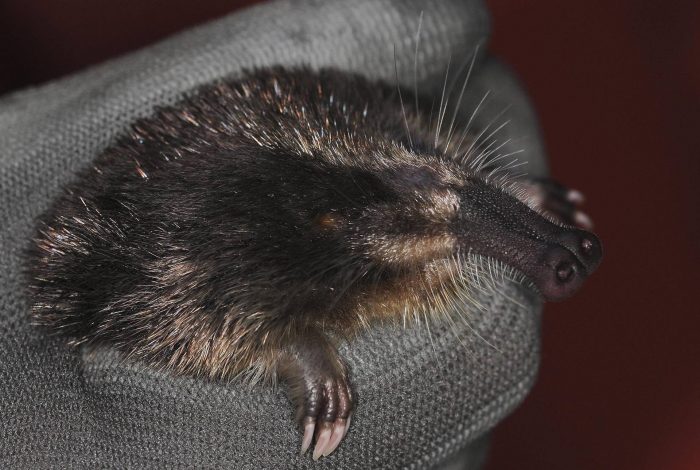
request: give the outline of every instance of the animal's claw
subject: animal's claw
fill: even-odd
[[[301,450],[302,455],[310,448],[315,440],[312,456],[314,460],[330,455],[339,445],[345,436],[349,425],[349,416],[353,406],[353,401],[345,368],[342,363],[316,360],[311,367],[305,367],[301,375],[292,387],[292,397],[297,406],[297,412],[303,431]]]
[[[345,435],[347,426],[347,420],[340,418],[336,420],[333,426],[332,434],[327,446],[323,453],[324,456],[326,456],[333,452],[338,446],[341,441]]]
[[[328,445],[332,435],[332,425],[329,423],[322,423],[320,427],[319,426],[320,431],[317,436],[316,443],[313,454],[313,459],[318,460],[321,456],[325,456]]]
[[[314,419],[306,418],[304,425],[304,433],[302,441],[301,450],[301,454],[303,454],[307,451],[310,446],[313,439],[315,427],[316,427],[316,423]]]
[[[570,189],[555,181],[547,178],[534,178],[520,181],[518,185],[522,188],[523,200],[538,209],[549,214],[563,224],[575,226],[588,230],[593,228],[592,219],[579,208],[585,202],[585,196],[578,190]]]

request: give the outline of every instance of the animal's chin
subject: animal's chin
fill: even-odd
[[[439,269],[445,265],[452,266],[455,270],[460,270],[465,277],[470,279],[469,283],[473,283],[476,288],[480,290],[491,287],[497,291],[499,283],[504,282],[513,283],[524,287],[538,294],[541,294],[535,282],[522,270],[511,264],[505,263],[495,257],[484,255],[475,252],[471,252],[463,257],[454,257],[437,260],[432,263],[433,268]],[[453,263],[456,259],[460,261],[457,266]],[[455,278],[454,273],[450,277]]]
[[[542,291],[541,286],[537,283],[533,277],[520,268],[508,263],[505,263],[495,258],[489,258],[491,265],[499,267],[499,272],[494,274],[495,277],[500,277],[518,285],[543,298],[548,301],[550,300]]]
[[[584,278],[580,277],[576,284],[570,284],[562,285],[544,271],[540,270],[524,269],[501,261],[495,258],[485,257],[489,266],[488,275],[495,279],[506,279],[511,282],[518,284],[534,292],[548,302],[556,302],[565,300],[575,294],[579,289],[583,283]]]
[[[518,284],[532,291],[547,301],[562,301],[576,293],[587,277],[586,269],[573,257],[568,259],[571,262],[563,263],[560,256],[555,256],[553,260],[547,257],[537,263],[526,263],[520,264],[509,262],[505,262],[496,257],[471,252],[462,259],[462,270],[478,288],[493,286],[498,291],[497,285],[501,282],[506,281]],[[450,264],[453,259],[436,260],[432,265],[434,269],[441,269],[444,263]]]
[[[455,256],[448,258],[434,260],[426,265],[425,274],[438,273],[444,270],[449,274],[443,277],[454,279],[455,270],[459,270],[468,275],[477,288],[491,286],[496,287],[502,280],[519,284],[540,296],[546,301],[562,301],[574,295],[582,286],[588,276],[598,265],[588,263],[562,245],[546,245],[535,255],[506,261],[497,256],[482,254],[472,248],[465,257]]]
[[[531,281],[544,299],[548,301],[561,301],[570,297],[578,291],[591,273],[595,271],[600,263],[602,256],[602,249],[600,243],[595,235],[581,230],[570,229],[562,231],[553,241],[545,241],[524,238],[512,240],[508,249],[500,249],[486,246],[486,250],[490,251],[490,255],[507,265],[523,273],[525,277]]]

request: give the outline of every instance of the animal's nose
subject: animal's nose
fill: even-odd
[[[553,244],[548,246],[544,253],[542,261],[541,267],[535,281],[542,294],[547,300],[554,301],[562,300],[569,297],[580,288],[587,276],[587,272],[585,267],[571,251],[559,245]]]
[[[570,296],[580,288],[586,278],[597,268],[602,258],[602,249],[601,244],[597,237],[590,232],[574,229],[568,229],[558,234],[554,241],[543,251],[539,272],[536,278],[536,282],[543,296],[549,300],[562,300]]]
[[[602,259],[602,246],[598,238],[592,233],[582,230],[572,229],[559,234],[556,241],[576,256],[585,269],[585,274],[590,275],[598,266]]]

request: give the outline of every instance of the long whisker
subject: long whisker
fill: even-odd
[[[493,143],[483,150],[472,162],[470,166],[479,168],[480,169],[486,166],[486,162],[488,157],[492,155],[506,145],[511,142],[511,139],[507,139],[496,147],[488,151],[488,149]],[[484,165],[481,165],[481,162],[484,162]]]
[[[518,149],[518,150],[504,154],[499,154],[495,157],[487,161],[485,160],[483,164],[479,166],[476,171],[481,171],[490,166],[495,164],[498,161],[513,155],[516,155],[524,152],[524,149]]]
[[[396,46],[394,43],[393,47],[393,51],[395,74],[396,86],[398,93],[399,98],[405,126],[407,135],[409,142],[411,148],[413,148],[413,143],[411,134],[406,113],[400,85],[399,86],[398,70],[396,54]]]
[[[498,132],[504,127],[510,123],[510,119],[506,121],[499,126],[487,136],[482,138],[483,134],[488,131],[498,118],[499,119],[502,115],[511,106],[509,105],[495,117],[489,123],[477,136],[474,140],[470,146],[466,151],[462,159],[466,162],[472,154],[472,150],[480,145],[484,142],[489,139]]]
[[[513,169],[527,164],[527,162],[520,162],[517,158],[512,161],[504,166],[494,168],[487,176],[487,180],[491,178],[499,172],[504,172],[508,173],[509,171]]]
[[[425,12],[421,11],[416,36],[415,42],[414,63],[413,71],[414,79],[414,89],[415,109],[416,115],[420,115],[419,111],[418,92],[417,68],[418,62],[418,54],[421,36],[421,32],[423,23],[424,13]]]
[[[454,151],[453,158],[460,154],[460,150],[466,137],[469,135],[470,128],[473,120],[477,114],[480,108],[490,94],[492,90],[488,90],[484,95],[473,111],[463,131],[462,136],[459,141],[456,150]]]
[[[481,139],[480,138],[481,142],[486,142],[496,134],[502,129],[509,124],[510,124],[511,120],[509,119],[502,123],[486,136]],[[478,143],[477,147],[482,144]],[[466,153],[469,154],[469,151]],[[490,125],[486,128],[490,127]]]
[[[454,128],[454,124],[462,101],[465,90],[470,78],[481,44],[477,44],[474,51],[472,55],[472,59],[465,79],[463,84],[456,104],[453,111],[452,117],[448,131],[446,139],[447,142],[444,148],[448,148],[452,137],[452,133]]]
[[[441,131],[442,123],[447,105],[447,101],[445,99],[445,94],[447,86],[447,79],[448,79],[452,56],[450,55],[447,65],[445,75],[441,97],[440,104],[438,112],[438,121],[436,126],[434,144],[434,148],[438,149],[439,136]]]

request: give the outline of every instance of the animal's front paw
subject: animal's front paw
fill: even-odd
[[[304,430],[301,450],[303,454],[310,446],[315,434],[316,442],[313,453],[314,460],[332,453],[344,438],[350,424],[350,414],[352,407],[352,394],[345,374],[335,375],[328,375],[321,373],[313,377],[307,377],[304,383],[304,389],[301,396],[297,397],[298,414],[301,418],[301,422]]]
[[[314,460],[332,453],[338,446],[346,434],[350,424],[350,416],[353,406],[353,399],[346,368],[334,349],[323,339],[317,337],[295,346],[282,366],[281,374],[289,386],[291,398],[297,409],[297,417],[303,428],[303,435],[301,449],[302,454],[308,450],[315,438],[315,446],[313,452]]]
[[[579,227],[583,229],[590,230],[594,227],[591,218],[580,209],[584,201],[584,197],[582,193],[576,190],[568,188],[557,182],[548,178],[533,178],[519,182],[519,186],[522,188],[523,196],[523,200],[543,211],[547,213],[562,223]]]

